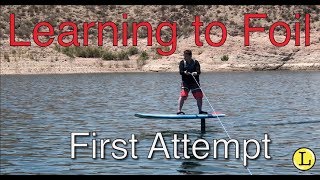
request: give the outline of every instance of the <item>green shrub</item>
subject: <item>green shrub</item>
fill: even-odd
[[[69,57],[73,58],[74,56],[73,48],[70,47],[66,47],[62,49],[62,53],[68,56]]]
[[[221,57],[221,61],[228,61],[229,59],[228,55],[224,55]]]
[[[10,62],[9,54],[6,52],[4,54],[4,59],[8,62]]]
[[[149,56],[146,51],[143,51],[137,60],[137,64],[138,68],[140,68],[144,65],[146,64],[146,60],[150,59],[149,58]]]
[[[114,53],[107,51],[105,51],[102,56],[102,59],[105,60],[115,60],[116,59],[116,55]]]
[[[133,55],[140,53],[139,52],[138,48],[134,46],[133,46],[129,48],[128,53],[130,56]]]
[[[128,51],[125,51],[123,50],[118,53],[117,54],[117,60],[129,60],[129,58],[128,53],[129,55]]]
[[[144,61],[149,59],[149,56],[146,51],[143,51],[140,56],[139,59],[143,60]]]

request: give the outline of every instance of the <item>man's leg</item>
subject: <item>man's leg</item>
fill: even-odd
[[[199,112],[202,112],[202,98],[196,98],[198,108]]]
[[[177,113],[181,112],[184,102],[187,98],[186,96],[180,96],[178,102],[178,109]]]
[[[201,89],[198,88],[196,89],[192,92],[195,99],[196,99],[198,108],[199,114],[207,114],[207,112],[203,111],[202,110],[203,98],[203,94],[201,90]]]
[[[182,108],[184,103],[188,96],[189,90],[186,86],[186,84],[182,83],[181,86],[180,96],[178,102],[178,109],[177,114],[185,114],[182,112]]]

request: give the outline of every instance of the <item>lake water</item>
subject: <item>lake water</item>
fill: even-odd
[[[203,91],[215,110],[228,115],[219,119],[206,119],[206,133],[200,133],[200,119],[183,120],[155,119],[144,119],[135,117],[134,113],[176,113],[180,86],[180,76],[176,73],[136,73],[52,75],[11,75],[1,76],[1,174],[94,174],[113,175],[124,174],[169,175],[192,174],[218,175],[281,174],[320,174],[319,159],[309,171],[300,171],[293,165],[292,158],[295,151],[302,147],[309,147],[320,159],[320,72],[305,72],[275,71],[268,72],[203,73],[200,78]],[[181,140],[185,133],[191,141],[190,146],[197,139],[207,140],[211,149],[208,156],[202,160],[194,157],[184,158],[183,143],[179,143],[178,152],[180,158],[174,158],[174,147],[171,141],[176,133]],[[223,145],[218,150],[218,158],[213,156],[213,140],[223,139],[228,140],[226,130],[231,138],[239,141],[240,158],[235,157],[236,149],[230,144],[229,157],[225,160]],[[253,160],[247,159],[248,165],[246,169],[243,165],[244,140],[254,139],[260,142],[261,148],[259,156]],[[117,146],[127,149],[126,159],[113,159],[112,152],[118,157],[125,156],[122,150],[113,149],[111,144],[107,143],[105,147],[104,159],[100,158],[100,139],[110,139],[111,142],[116,139],[123,139],[127,144],[118,142]],[[157,133],[161,133],[171,158],[167,159],[163,151],[154,151],[153,158],[147,158]],[[90,136],[77,136],[76,144],[88,143],[89,147],[76,147],[76,159],[71,159],[71,133],[90,133]],[[187,113],[197,113],[196,103],[191,93],[182,110]],[[265,158],[265,148],[262,140],[266,133],[271,140],[267,152],[271,159]],[[133,133],[137,141],[134,154],[139,158],[133,159],[130,140]],[[97,157],[92,159],[92,139],[97,140]],[[248,155],[253,156],[258,146],[252,143],[248,147]],[[204,110],[211,112],[210,104],[204,99]],[[161,148],[160,139],[156,147]],[[93,138],[92,132],[96,133]]]

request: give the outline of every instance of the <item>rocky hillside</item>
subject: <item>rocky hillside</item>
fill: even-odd
[[[177,63],[182,57],[183,50],[188,49],[193,50],[194,57],[201,62],[204,71],[232,70],[276,70],[280,69],[303,70],[320,70],[319,58],[320,52],[320,5],[300,6],[294,5],[278,6],[254,5],[250,6],[200,5],[181,5],[171,6],[161,5],[135,6],[113,5],[96,6],[90,5],[83,6],[39,5],[30,5],[28,6],[0,6],[0,49],[1,74],[53,73],[135,71],[177,71]],[[166,47],[160,45],[155,37],[156,29],[161,22],[177,23],[177,47],[173,54],[168,56],[160,56],[155,49],[160,48],[164,51],[168,51],[172,48],[171,44]],[[212,47],[205,40],[205,26],[214,21],[219,21],[227,27],[227,36],[226,41],[221,47]],[[97,47],[98,28],[90,28],[89,33],[89,47],[83,47],[84,30],[83,22],[100,22],[104,23],[109,21],[114,22],[119,29],[116,38],[109,27],[103,34],[103,47]],[[290,43],[283,47],[276,47],[270,41],[269,34],[270,26],[278,21],[286,22],[291,29]],[[33,41],[33,28],[41,21],[49,22],[54,27],[54,35],[50,38],[55,38],[52,44],[47,47],[39,47]],[[58,35],[73,28],[69,26],[60,30],[59,25],[64,22],[74,22],[77,26],[80,47],[62,47],[57,43]],[[248,13],[266,13],[267,17],[263,19],[256,18],[250,21],[250,26],[265,27],[265,32],[250,33],[250,46],[244,46],[244,16]],[[132,22],[148,22],[152,27],[152,45],[147,47],[148,34],[147,29],[143,27],[138,30],[138,39],[137,46],[132,46]],[[15,14],[15,29],[16,41],[31,41],[31,47],[10,47],[9,41],[10,27],[10,14]],[[200,40],[203,42],[203,46],[196,46],[195,41],[195,30],[191,23],[195,20],[195,16],[199,16],[202,23]],[[310,45],[305,47],[305,14],[310,14]],[[278,42],[283,42],[286,35],[284,28],[276,27],[274,39]],[[215,42],[221,40],[221,28],[212,28],[210,32],[210,39]],[[170,28],[163,28],[161,35],[162,41],[170,41],[172,37],[172,32]],[[122,35],[122,23],[128,23],[127,46],[123,46]],[[300,46],[296,46],[295,23],[300,23]],[[118,39],[118,46],[113,45],[113,38]],[[47,41],[50,37],[40,37],[42,42]],[[68,36],[65,40],[70,41],[73,36]],[[295,17],[296,13],[300,14],[299,18]],[[43,32],[49,30],[44,28]]]

